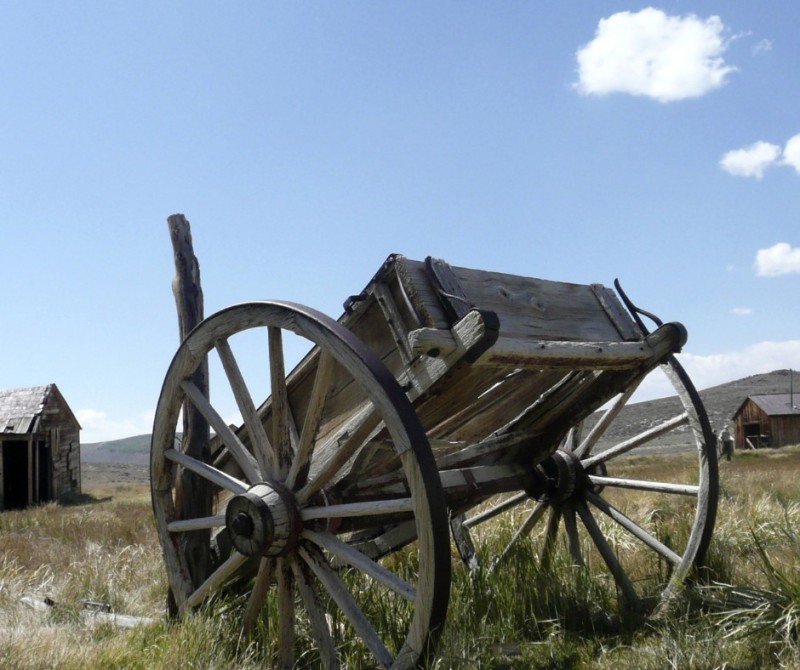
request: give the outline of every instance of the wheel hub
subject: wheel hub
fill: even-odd
[[[235,496],[229,501],[226,511],[226,526],[235,549],[246,556],[283,556],[293,550],[297,543],[301,530],[301,522],[293,494],[283,486],[275,482],[261,482],[254,485],[244,493]]]
[[[607,472],[604,462],[599,462],[587,470],[580,459],[570,451],[558,449],[534,468],[533,484],[528,491],[529,495],[537,500],[563,502],[569,499],[582,496],[584,491],[589,490],[599,494],[603,487],[592,483],[587,475],[596,475],[605,476]]]

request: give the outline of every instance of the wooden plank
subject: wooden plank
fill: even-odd
[[[603,309],[623,340],[632,340],[641,339],[643,335],[629,313],[624,308],[614,292],[610,289],[600,284],[591,284],[590,287],[594,293]]]
[[[442,304],[445,314],[454,322],[462,318],[475,307],[470,301],[457,277],[450,266],[446,261],[429,257],[425,262],[426,269],[433,288]]]
[[[424,326],[439,329],[448,329],[451,325],[451,320],[444,312],[441,303],[436,294],[432,289],[424,263],[400,256],[396,258],[393,269],[402,287],[403,291],[408,297],[418,317],[420,323]]]
[[[394,300],[387,286],[381,283],[375,283],[367,290],[374,296],[377,303],[380,308],[392,339],[403,363],[407,365],[412,361],[413,355],[408,343],[407,332],[404,322],[397,305]]]
[[[684,343],[684,332],[673,324],[665,324],[644,340],[633,342],[596,341],[586,342],[550,341],[502,337],[479,359],[478,364],[523,366],[536,368],[595,369],[623,370],[635,368],[661,360],[668,355],[679,351]]]
[[[457,277],[468,300],[478,308],[495,312],[501,322],[501,336],[517,339],[568,341],[616,341],[620,339],[618,330],[598,301],[592,287],[585,285],[551,281],[501,273],[452,266],[452,270]]]

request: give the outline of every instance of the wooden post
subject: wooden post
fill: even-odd
[[[171,285],[176,302],[181,343],[186,336],[203,318],[203,296],[200,281],[199,263],[194,255],[189,221],[181,214],[174,214],[167,218],[174,255],[176,274]],[[183,468],[175,487],[175,505],[178,518],[183,519],[209,516],[211,512],[211,490],[208,482]],[[187,399],[183,407],[183,426],[182,449],[184,453],[204,462],[209,461],[209,424]],[[194,586],[198,587],[210,575],[209,530],[202,530],[183,533],[181,551],[185,555]],[[193,374],[192,381],[205,397],[209,396],[208,364],[205,360]]]

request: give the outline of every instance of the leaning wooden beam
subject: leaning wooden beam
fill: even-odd
[[[178,316],[180,341],[203,319],[203,297],[200,281],[199,263],[194,255],[189,221],[181,213],[168,216],[168,224],[173,250],[176,273],[172,285]],[[204,517],[211,515],[211,490],[208,482],[195,477],[184,470],[176,483],[175,504],[178,517],[184,519]],[[182,452],[198,461],[207,463],[209,459],[209,428],[208,421],[192,402],[185,401],[183,408],[183,425]],[[189,569],[194,586],[197,587],[205,581],[211,570],[207,529],[182,535],[183,552],[189,559]],[[190,379],[197,391],[207,398],[209,394],[208,367],[207,361],[203,361]]]

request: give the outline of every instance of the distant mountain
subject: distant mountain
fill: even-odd
[[[81,461],[89,463],[120,463],[142,465],[149,465],[150,440],[152,436],[145,434],[116,440],[93,443],[81,444]]]
[[[724,423],[729,422],[736,411],[749,395],[788,393],[791,385],[791,372],[787,370],[777,370],[773,372],[751,376],[699,391],[707,412],[712,428],[718,431]],[[625,408],[612,426],[606,437],[608,441],[619,441],[655,425],[681,412],[677,396],[665,398],[636,403]],[[120,463],[149,465],[150,435],[146,434],[122,439],[81,445],[81,460],[88,463]],[[687,432],[674,431],[652,443],[654,450],[676,450],[691,446]],[[800,398],[800,376],[796,381]]]

